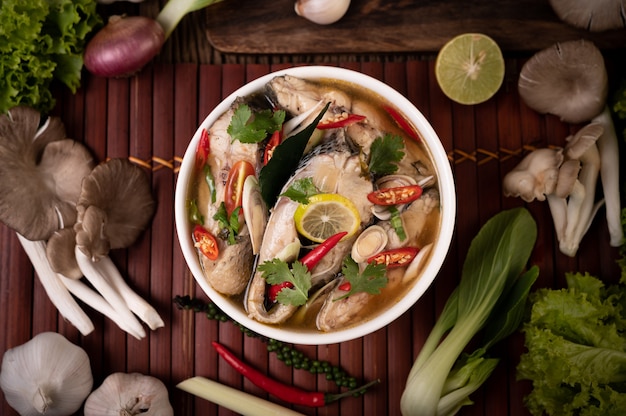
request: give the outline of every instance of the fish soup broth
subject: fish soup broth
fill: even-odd
[[[351,238],[338,244],[333,250],[343,250],[341,257],[334,262],[332,274],[325,276],[310,287],[308,300],[302,306],[286,307],[290,312],[278,322],[263,322],[299,331],[317,332],[339,330],[370,319],[396,303],[414,286],[427,262],[438,237],[441,226],[441,217],[437,176],[429,149],[420,138],[420,133],[389,103],[373,92],[348,82],[333,80],[306,81],[311,89],[323,99],[338,91],[349,99],[349,113],[365,116],[365,120],[351,126],[339,127],[352,148],[362,167],[367,163],[373,140],[385,136],[401,137],[403,157],[395,163],[397,171],[393,173],[377,174],[361,172],[371,183],[372,190],[419,184],[423,192],[418,199],[404,204],[383,207],[372,204],[357,207],[364,212],[374,212]],[[255,169],[256,177],[263,166],[263,156],[267,143],[267,139],[242,151],[242,145],[227,147],[226,151],[238,154],[236,159],[229,155],[214,154],[221,145],[215,145],[214,131],[225,130],[224,126],[216,125],[232,118],[232,114],[226,114],[208,129],[211,156],[225,165],[209,160],[205,169],[198,168],[189,189],[190,217],[201,223],[214,237],[220,252],[216,259],[210,260],[202,251],[197,240],[198,254],[207,281],[234,306],[251,317],[250,300],[254,280],[261,273],[254,266],[265,261],[262,246],[260,256],[252,253],[250,231],[244,223],[235,244],[228,244],[223,224],[211,220],[219,210],[220,199],[224,201],[229,173],[228,168],[240,158],[248,159]],[[346,278],[341,274],[344,258],[352,256],[354,245],[370,247],[358,238],[372,227],[385,231],[387,243],[374,252],[401,251],[402,248],[417,248],[418,252],[407,265],[387,267],[385,274],[388,283],[374,291],[380,293],[355,292],[346,297]],[[297,257],[302,258],[315,244],[298,234],[302,247]],[[264,293],[264,299],[260,308],[270,316],[273,307],[279,309]],[[232,291],[222,289],[220,280],[236,279],[240,281]],[[259,94],[240,100],[256,108],[261,101]],[[357,270],[364,271],[368,260],[356,259]],[[316,130],[311,140],[318,139],[329,131]],[[268,210],[273,213],[281,208],[276,206]],[[295,115],[287,112],[287,120]],[[272,227],[271,215],[267,227]],[[243,224],[243,215],[238,216]]]

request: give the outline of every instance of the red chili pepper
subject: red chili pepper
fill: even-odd
[[[264,155],[264,166],[268,163],[272,156],[275,149],[281,142],[281,137],[282,133],[281,130],[276,130],[272,135],[267,144],[265,148]]]
[[[402,247],[381,252],[367,259],[368,263],[384,264],[388,268],[392,268],[406,266],[412,261],[419,252],[419,248],[413,247]]]
[[[367,199],[371,202],[378,205],[397,205],[409,203],[419,198],[422,194],[423,190],[421,186],[417,185],[407,185],[409,186],[404,186],[380,189],[372,192],[367,195]]]
[[[196,151],[195,165],[197,169],[202,169],[206,163],[210,152],[210,139],[208,133],[206,129],[202,129],[200,139],[197,146]]]
[[[391,106],[384,106],[384,108],[399,126],[408,136],[417,141],[421,141],[420,135],[416,132],[414,128],[409,122],[401,113]]]
[[[249,380],[258,387],[284,401],[293,404],[314,407],[321,407],[327,404],[345,397],[351,396],[364,391],[370,386],[379,382],[379,380],[374,380],[359,388],[341,393],[335,394],[331,394],[320,392],[306,391],[290,385],[284,384],[269,377],[265,374],[248,365],[236,356],[224,346],[215,341],[211,343],[221,357],[238,372]]]
[[[351,289],[351,283],[349,282],[345,282],[340,285],[339,285],[338,289],[340,290],[349,292]]]
[[[310,272],[316,264],[345,236],[349,232],[343,231],[328,238],[313,249],[299,260]],[[271,302],[275,302],[278,294],[284,287],[290,288],[294,286],[289,282],[283,282],[283,283],[272,285],[269,289],[268,296]]]
[[[327,121],[323,121],[318,124],[317,128],[322,130],[325,129],[329,129],[345,127],[356,123],[366,119],[366,116],[354,114],[348,114],[339,116],[342,118]]]
[[[216,240],[214,236],[207,230],[203,227],[196,224],[192,232],[194,242],[194,246],[198,248],[202,254],[206,256],[209,260],[216,260],[219,254],[219,248]]]

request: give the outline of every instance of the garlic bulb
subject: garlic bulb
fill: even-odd
[[[82,348],[70,342],[62,335],[52,332],[45,332],[37,335],[27,342],[6,351],[3,358],[0,373],[0,386],[9,405],[23,416],[62,416],[74,414],[80,407],[90,392],[93,385],[93,379],[88,355]]]
[[[135,415],[154,416],[173,416],[173,409],[169,401],[167,388],[158,378],[137,373],[113,373],[104,380],[101,386],[90,394],[85,403],[84,410],[84,416],[117,416],[122,415],[131,416]]]
[[[305,18],[317,24],[324,25],[335,23],[343,17],[347,11],[350,4],[350,0],[297,0],[295,4],[295,10],[296,14]]]

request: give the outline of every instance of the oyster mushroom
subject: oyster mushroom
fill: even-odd
[[[48,117],[40,127],[41,115],[36,110],[26,107],[16,107],[0,117],[0,175],[3,179],[0,183],[0,220],[30,241],[46,240],[64,224],[74,224],[76,217],[76,204],[81,188],[81,180],[94,168],[94,161],[87,149],[81,143],[66,138],[64,126],[58,118]]]
[[[592,32],[597,32],[626,27],[626,0],[550,0],[550,5],[559,18],[566,23],[578,28],[586,29]]]
[[[85,276],[114,308],[131,323],[134,319],[132,312],[139,316],[152,330],[165,325],[156,311],[127,285],[108,255],[110,249],[123,248],[130,246],[146,228],[156,209],[156,204],[152,196],[150,184],[143,171],[126,159],[112,159],[99,165],[83,180],[82,189],[77,205],[78,217],[74,229],[76,236],[76,246],[74,250],[78,266]],[[143,333],[137,325],[133,325],[138,332]]]
[[[557,115],[563,122],[576,123],[593,122],[602,125],[604,131],[596,141],[600,155],[600,175],[606,210],[606,217],[612,246],[620,246],[623,241],[623,230],[621,224],[621,207],[619,183],[619,158],[617,136],[607,104],[608,78],[603,58],[599,49],[591,42],[582,40],[558,43],[535,54],[522,68],[518,84],[520,95],[526,104],[537,112]]]
[[[162,381],[154,377],[136,373],[121,373],[117,372],[108,376],[99,387],[88,396],[84,406],[84,416],[118,416],[123,415],[132,416],[136,415],[155,416],[173,416],[174,412],[168,397],[168,391]]]
[[[54,232],[65,224],[73,224],[76,218],[75,204],[78,199],[82,177],[90,172],[94,163],[90,154],[80,143],[66,138],[64,126],[58,118],[50,117],[42,121],[40,113],[30,107],[14,107],[0,117],[0,198],[0,221],[16,232],[19,240],[34,267],[48,297],[63,317],[69,321],[84,335],[93,331],[93,324],[49,265],[45,255],[45,242]]]
[[[597,211],[604,201],[594,202],[596,185],[600,166],[599,154],[596,142],[603,133],[603,127],[597,123],[590,123],[566,139],[567,145],[562,149],[541,148],[530,153],[512,170],[503,179],[504,196],[518,196],[528,203],[534,200],[548,201],[561,253],[572,257],[576,254],[581,240],[588,229]]]
[[[94,330],[94,325],[71,294],[73,294],[115,321],[122,328],[139,339],[146,334],[133,316],[129,314],[123,320],[120,313],[96,292],[80,280],[84,272],[76,260],[74,225],[78,219],[84,224],[83,218],[76,205],[84,206],[84,191],[83,180],[93,175],[95,169],[93,160],[88,150],[80,143],[65,137],[65,129],[58,118],[50,117],[43,120],[36,110],[26,107],[15,107],[0,117],[0,174],[3,180],[0,184],[0,220],[15,231],[39,278],[48,296],[63,317],[71,323],[85,336]],[[93,238],[100,246],[92,251],[105,260],[98,273],[107,272],[101,289],[110,292],[120,291],[138,306],[137,311],[150,317],[149,326],[163,325],[160,318],[156,319],[154,310],[133,298],[138,297],[129,289],[108,257],[108,248],[127,244],[141,232],[154,211],[154,202],[138,206],[143,212],[135,216],[128,213],[124,220],[138,216],[143,219],[130,225],[131,231],[125,230],[121,227],[111,227],[120,217],[115,209],[107,211],[107,232],[116,236],[104,244],[99,232],[106,228],[93,226],[98,238]],[[138,195],[144,193],[132,176],[116,178],[127,186],[136,187],[133,197],[126,199],[125,203],[132,207]],[[118,188],[100,188],[112,193],[99,198],[106,200],[105,208],[116,199],[110,195],[118,195]],[[114,175],[123,173],[115,170]]]

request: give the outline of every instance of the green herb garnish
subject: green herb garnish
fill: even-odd
[[[192,223],[200,225],[204,225],[204,218],[200,212],[199,208],[198,207],[197,202],[195,199],[191,199],[187,201],[188,214],[189,218],[189,219]]]
[[[253,113],[248,105],[242,104],[235,109],[231,122],[227,129],[228,134],[232,137],[233,140],[238,140],[243,143],[258,143],[265,139],[270,134],[281,128],[285,118],[285,111],[281,110],[274,112],[268,109]]]
[[[281,196],[285,196],[301,204],[309,204],[309,197],[321,193],[314,184],[312,178],[303,178],[295,181]]]
[[[371,144],[368,166],[369,171],[372,175],[379,176],[395,173],[399,169],[397,165],[404,156],[404,144],[403,140],[400,136],[387,134],[385,136],[376,138]]]
[[[214,177],[211,172],[210,167],[207,163],[204,167],[205,181],[207,184],[211,197],[211,203],[215,203],[216,201],[216,193],[215,182]]]
[[[391,215],[390,220],[390,224],[396,233],[400,241],[404,241],[407,237],[405,232],[400,213],[396,206],[389,206],[388,209]]]
[[[294,287],[284,287],[277,295],[276,300],[280,303],[286,305],[300,306],[305,304],[308,298],[308,293],[311,287],[311,275],[306,266],[298,261],[292,263],[291,267],[285,262],[276,258],[258,266],[258,270],[262,272],[262,275],[266,280],[268,284],[275,285],[287,282],[291,283]]]
[[[213,217],[213,219],[219,222],[221,230],[219,237],[227,241],[228,245],[233,245],[237,243],[236,238],[240,230],[239,214],[241,207],[236,207],[229,217],[224,202],[222,202],[216,213]]]
[[[342,273],[344,276],[344,281],[350,283],[350,290],[346,294],[332,300],[336,301],[345,298],[356,293],[363,292],[371,294],[379,294],[381,289],[387,285],[388,281],[386,274],[386,266],[383,264],[369,263],[364,270],[360,273],[358,264],[349,256],[344,259],[342,266]]]

